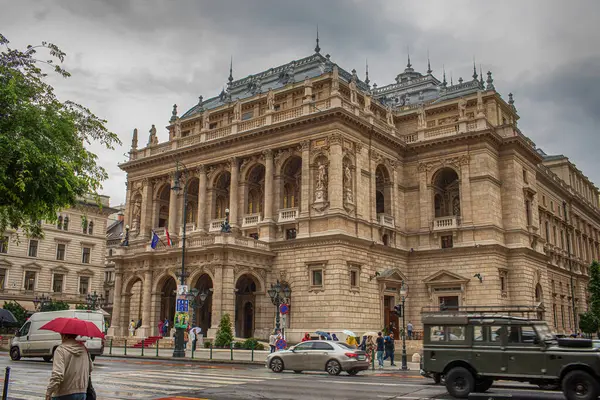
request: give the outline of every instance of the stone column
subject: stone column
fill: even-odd
[[[301,178],[301,186],[300,193],[301,191],[300,208],[299,212],[301,217],[309,217],[309,207],[311,202],[310,193],[310,140],[306,140],[301,143],[302,155]]]
[[[211,322],[211,326],[207,333],[207,337],[215,337],[216,332],[217,332],[222,314],[223,288],[223,271],[222,266],[216,266],[215,268],[213,286],[212,299]]]
[[[265,159],[265,185],[264,192],[265,190],[264,205],[264,222],[273,222],[273,193],[274,195],[273,186],[274,169],[273,160],[273,154],[272,150],[268,149],[263,152]]]
[[[330,209],[338,211],[343,209],[343,169],[342,162],[343,157],[342,144],[343,138],[341,134],[336,133],[329,136],[330,154],[328,176],[328,200],[330,204]]]
[[[197,217],[198,225],[197,229],[202,232],[206,232],[205,227],[206,222],[205,217],[207,215],[206,204],[206,190],[207,182],[206,169],[204,165],[201,165],[198,169],[199,179],[198,202],[198,212]]]
[[[150,268],[150,261],[145,262],[147,268],[144,272],[143,290],[142,305],[142,324],[141,329],[138,329],[137,336],[142,337],[149,337],[151,334],[151,324],[150,317],[151,313],[152,285],[152,271],[148,268]]]
[[[144,179],[143,184],[142,194],[143,198],[142,200],[140,222],[140,236],[143,238],[149,237],[153,222],[153,187],[149,179]],[[127,222],[131,224],[132,220]]]
[[[111,321],[111,326],[109,327],[108,336],[117,336],[122,335],[121,327],[120,323],[122,303],[122,278],[123,274],[115,268],[115,282],[113,298],[113,311]]]
[[[230,159],[231,169],[230,196],[229,206],[230,210],[230,224],[232,228],[238,228],[238,200],[239,172],[238,159],[234,157]]]
[[[419,167],[419,202],[420,226],[421,230],[429,229],[431,223],[430,216],[430,208],[432,208],[432,203],[433,199],[431,195],[430,185],[428,181],[431,177],[429,175],[430,166],[422,163]]]
[[[174,175],[171,179],[170,191],[169,210],[168,230],[171,237],[177,234],[176,230],[177,228],[177,202],[178,200],[177,193],[172,189],[175,183],[175,178]]]
[[[472,206],[471,195],[470,178],[469,159],[465,157],[460,159],[460,169],[459,173],[460,175],[460,191],[461,225],[472,225],[474,222],[474,218]],[[496,191],[499,189],[494,186],[496,185],[491,185],[492,190]]]

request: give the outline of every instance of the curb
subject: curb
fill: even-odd
[[[265,362],[264,361],[238,360],[216,359],[206,359],[196,358],[192,359],[187,357],[177,358],[162,356],[157,357],[155,356],[138,356],[134,355],[130,356],[120,355],[115,355],[103,354],[97,358],[109,358],[126,359],[147,360],[168,361],[180,363],[203,363],[210,364],[255,365],[259,365],[264,366]]]

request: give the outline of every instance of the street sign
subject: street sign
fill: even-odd
[[[281,304],[279,308],[280,312],[280,313],[284,315],[289,313],[289,305],[285,304]]]
[[[187,292],[188,294],[188,286],[186,285],[178,285],[177,288],[177,295],[180,296],[185,295]]]
[[[276,343],[276,347],[278,350],[282,350],[286,348],[287,344],[286,340],[284,339],[278,339]]]
[[[176,312],[189,312],[189,301],[186,299],[177,299],[176,302]]]

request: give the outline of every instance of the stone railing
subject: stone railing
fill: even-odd
[[[393,216],[383,213],[379,213],[378,215],[377,213],[377,218],[380,225],[388,227],[393,229],[395,226],[395,222]]]
[[[432,222],[432,227],[433,231],[440,231],[458,229],[460,222],[460,216],[447,216],[445,217],[441,217],[435,218]]]
[[[168,151],[172,148],[170,142],[166,142],[150,147],[150,153],[151,155],[160,154]]]
[[[255,118],[250,120],[244,121],[238,124],[238,132],[241,132],[257,128],[265,125],[266,119],[263,115],[262,117]]]
[[[244,217],[242,223],[242,227],[250,227],[255,226],[259,223],[261,222],[261,215],[259,214],[249,214],[245,216]]]
[[[221,219],[214,219],[210,221],[209,226],[209,232],[217,232],[221,230],[221,227],[222,223],[226,220],[223,218]]]
[[[162,227],[158,228],[154,228],[153,231],[159,236],[164,236],[165,234],[166,229],[165,227]]]
[[[186,234],[192,232],[196,230],[196,226],[195,223],[191,222],[187,222],[186,225]],[[180,236],[183,232],[183,227],[184,226],[180,227]]]
[[[280,122],[299,117],[303,115],[303,106],[300,106],[286,110],[279,111],[273,114],[272,118],[272,122],[275,123]]]
[[[212,140],[220,138],[227,136],[231,133],[231,126],[227,126],[220,128],[216,129],[206,132],[206,140]]]
[[[200,134],[196,134],[186,137],[180,139],[178,143],[178,147],[190,146],[191,145],[202,142],[201,141],[202,135]]]
[[[452,136],[458,134],[458,127],[456,124],[434,128],[426,129],[424,133],[424,139],[427,140],[439,137]]]
[[[186,244],[190,247],[201,247],[214,244],[215,242],[215,236],[211,235],[206,235],[208,236],[203,236],[190,239],[188,239]]]
[[[283,209],[279,210],[279,215],[278,222],[293,222],[297,219],[298,213],[298,209],[296,208],[290,208],[286,209]]]

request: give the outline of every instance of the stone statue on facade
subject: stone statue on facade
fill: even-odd
[[[241,117],[241,104],[239,100],[234,104],[233,114],[234,112],[233,120],[236,121],[240,121]]]
[[[315,190],[315,200],[313,206],[314,209],[320,212],[324,210],[328,207],[327,196],[327,186],[328,184],[327,167],[325,160],[318,161],[317,170]]]
[[[466,119],[466,114],[467,102],[464,98],[460,98],[458,102],[459,118],[460,119]]]
[[[150,135],[149,136],[149,140],[148,145],[157,145],[158,143],[158,139],[156,133],[157,133],[154,123],[149,131]]]
[[[386,116],[387,122],[388,124],[393,126],[394,124],[392,110],[391,106],[388,105],[386,108]]]
[[[318,168],[316,186],[316,190],[325,190],[327,186],[327,168],[324,162],[322,162],[318,164]]]
[[[350,94],[350,99],[353,104],[354,104],[358,103],[357,92],[357,85],[355,80],[353,76],[353,79],[349,82]]]
[[[275,102],[275,98],[274,93],[272,89],[269,89],[267,95],[267,108],[269,111],[273,111],[274,110]]]
[[[131,147],[132,150],[136,150],[138,146],[138,131],[136,127],[133,132],[132,142]]]
[[[132,231],[138,231],[141,218],[141,205],[139,201],[135,201],[132,216]]]
[[[202,115],[202,128],[203,130],[207,130],[210,128],[209,113],[207,109]]]
[[[368,113],[369,112],[371,112],[371,96],[367,94],[364,97],[364,103],[365,103],[364,107],[364,111]]]
[[[181,136],[181,124],[179,120],[177,120],[176,124],[175,122],[174,133],[174,137],[176,138],[180,138]]]
[[[418,109],[417,111],[418,121],[417,125],[417,129],[425,129],[427,124],[426,119],[426,114],[425,109],[423,105],[421,105]]]
[[[484,117],[485,115],[485,109],[483,101],[482,92],[480,89],[477,93],[477,107],[476,109],[477,113],[477,117]]]
[[[352,177],[352,171],[349,164],[347,162],[344,167],[343,185],[344,189],[344,202],[347,203],[353,203]]]
[[[332,92],[336,92],[339,91],[339,73],[338,66],[336,65],[333,66],[332,77],[332,83],[331,90]]]

